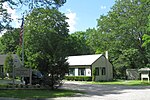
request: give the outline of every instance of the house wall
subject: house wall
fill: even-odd
[[[108,80],[112,80],[113,78],[113,72],[111,63],[103,56],[102,55],[99,59],[92,64],[92,70],[96,69],[94,68],[99,68],[99,75],[96,75],[95,77],[95,81]],[[102,71],[104,67],[105,69],[105,75],[102,75]]]
[[[78,74],[79,71],[79,68],[85,68],[85,76],[91,76],[91,70],[90,66],[72,66],[68,68],[74,68],[75,70],[75,76],[79,76],[79,72]]]
[[[109,60],[104,57],[106,56],[102,56],[94,62],[91,66],[85,66],[87,65],[83,66],[71,66],[68,68],[74,68],[75,70],[75,76],[79,76],[79,72],[78,74],[79,70],[79,68],[85,68],[85,76],[92,76],[92,71],[93,70],[98,67],[99,69],[99,75],[96,75],[95,80],[95,81],[99,81],[104,80],[104,81],[108,80],[112,80],[113,78],[113,71],[112,64],[108,61]],[[102,75],[102,69],[105,68],[105,75]],[[92,70],[90,69],[92,68]]]
[[[86,68],[86,76],[91,76],[91,68]]]

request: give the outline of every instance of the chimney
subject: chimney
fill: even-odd
[[[105,56],[108,60],[108,51],[105,52]]]

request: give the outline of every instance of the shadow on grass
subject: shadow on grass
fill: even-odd
[[[35,98],[37,100],[36,98],[43,98],[43,99],[39,99],[41,100],[45,100],[44,99],[45,98],[53,98],[60,97],[73,96],[77,93],[83,93],[75,90],[74,91],[72,90],[59,89],[57,90],[0,90],[0,97],[5,97],[14,98],[29,99],[31,100]]]

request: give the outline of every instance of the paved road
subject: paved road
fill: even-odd
[[[56,98],[52,100],[150,100],[150,86],[128,86],[112,85],[94,85],[81,83],[75,82],[66,82],[63,87],[65,89],[80,90],[85,92],[88,94],[78,95],[74,96],[76,97],[68,97]]]

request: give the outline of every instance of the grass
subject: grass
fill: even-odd
[[[150,81],[148,84],[148,81],[145,81],[141,82],[141,80],[113,80],[115,81],[105,82],[86,82],[89,84],[95,84],[108,85],[121,85],[134,86],[150,86]]]
[[[7,86],[7,84],[0,84],[0,88],[6,88]]]
[[[59,89],[57,90],[0,90],[0,97],[4,97],[15,98],[25,99],[34,98],[50,98],[61,97],[72,96],[76,94],[77,93],[82,93],[78,91],[68,90]]]

